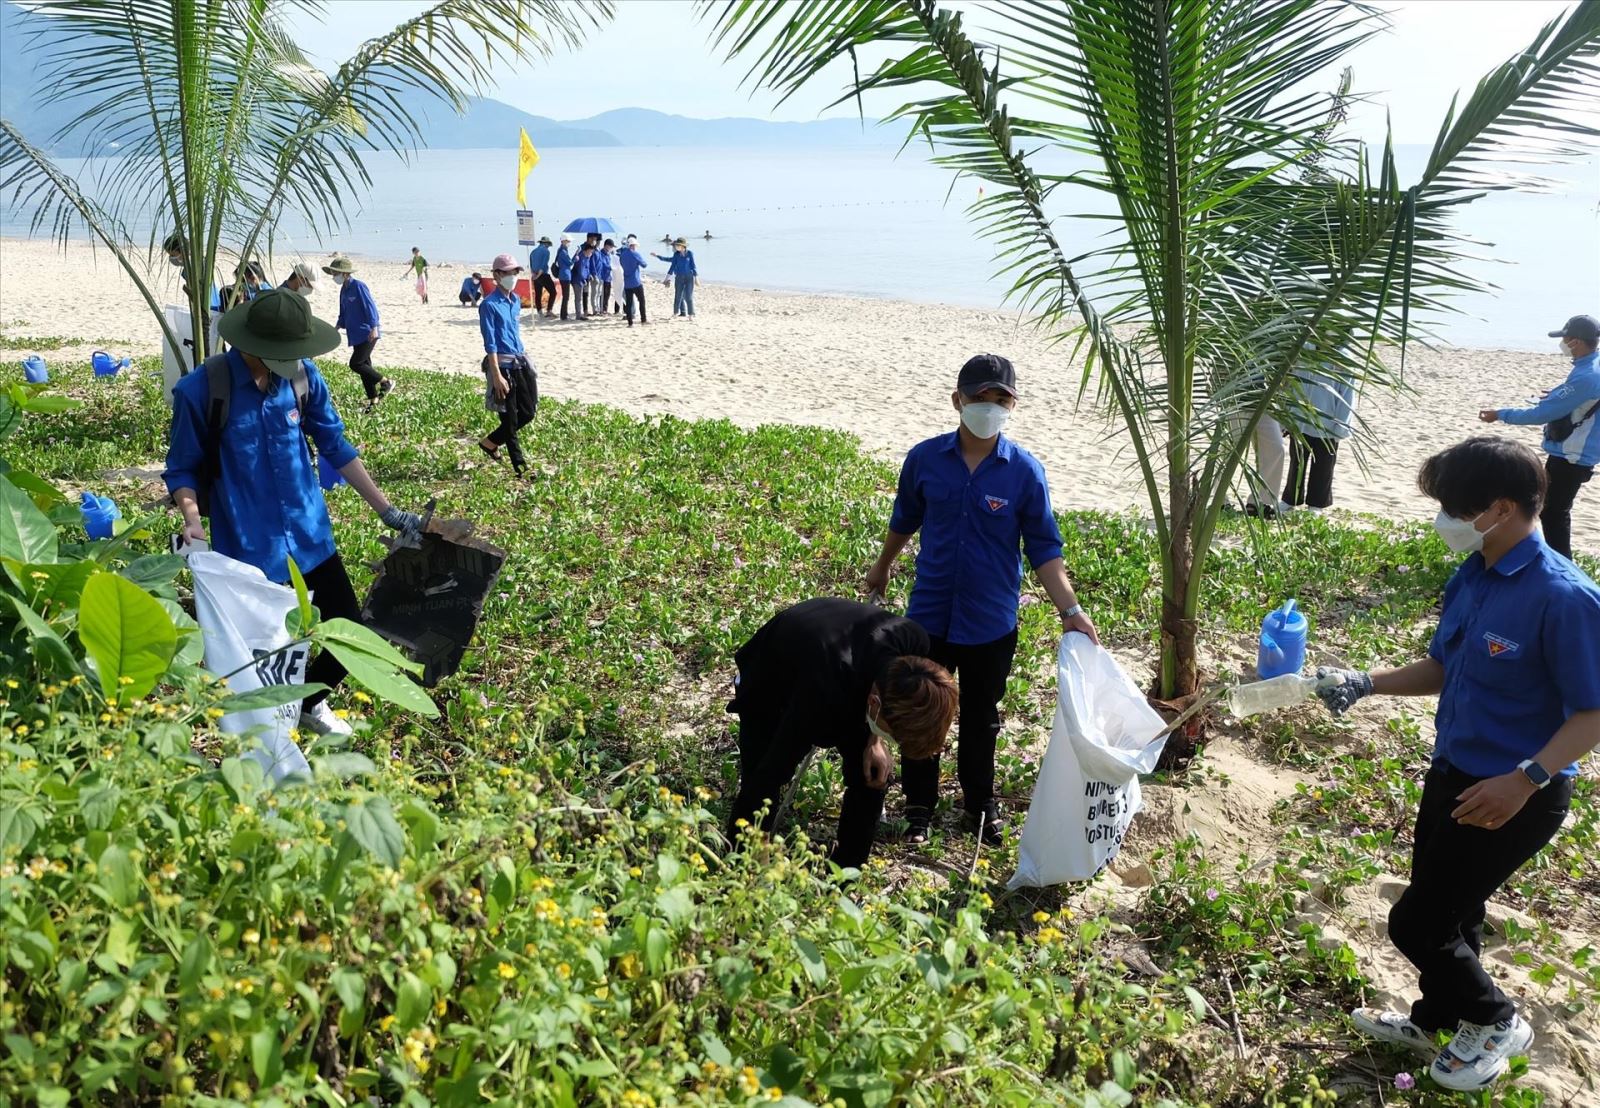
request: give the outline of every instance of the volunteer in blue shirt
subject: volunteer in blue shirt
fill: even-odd
[[[481,274],[475,271],[471,276],[463,280],[459,293],[459,299],[462,306],[477,306],[483,296]]]
[[[589,318],[591,314],[591,280],[595,254],[593,245],[585,242],[579,250],[573,262],[573,281],[577,291],[576,317],[581,320]]]
[[[1507,1071],[1511,1057],[1527,1053],[1534,1034],[1479,961],[1486,901],[1555,836],[1568,812],[1578,760],[1600,745],[1600,589],[1569,560],[1552,552],[1535,525],[1547,488],[1546,474],[1533,450],[1508,439],[1479,436],[1427,459],[1419,474],[1419,489],[1442,506],[1433,524],[1452,551],[1469,555],[1446,586],[1441,617],[1426,658],[1397,669],[1372,672],[1318,670],[1322,700],[1338,716],[1365,695],[1438,696],[1434,755],[1423,786],[1413,837],[1411,881],[1387,920],[1390,940],[1419,971],[1420,996],[1407,1014],[1362,1008],[1351,1014],[1356,1027],[1367,1035],[1432,1053],[1436,1032],[1455,1032],[1433,1063],[1430,1075],[1443,1087],[1458,1090],[1484,1089]]]
[[[917,530],[923,531],[907,615],[926,629],[932,641],[931,658],[957,676],[960,688],[958,759],[965,825],[993,844],[1005,826],[994,793],[994,759],[1000,724],[999,706],[1015,655],[1022,570],[1019,547],[1061,615],[1064,631],[1081,631],[1097,641],[1095,626],[1079,604],[1063,566],[1061,536],[1052,512],[1045,471],[1030,453],[1002,435],[1017,400],[1014,366],[1004,357],[986,353],[969,359],[960,371],[952,402],[960,415],[958,430],[917,443],[905,460],[882,553],[865,578],[869,594],[883,595],[896,559]],[[909,842],[926,841],[938,797],[939,761],[935,758],[903,761]]]
[[[1600,338],[1600,320],[1582,314],[1569,319],[1563,328],[1548,335],[1559,339],[1561,352],[1572,358],[1572,368],[1564,384],[1547,393],[1539,403],[1527,408],[1486,409],[1480,412],[1481,421],[1525,425],[1544,424],[1548,490],[1540,520],[1547,545],[1570,559],[1571,555],[1571,512],[1579,488],[1590,480],[1600,457],[1600,359],[1596,356]]]
[[[362,382],[370,407],[393,390],[394,383],[373,369],[371,357],[374,346],[381,336],[378,309],[367,285],[353,276],[354,266],[349,258],[340,256],[321,268],[339,285],[339,310],[335,326],[345,331],[351,350],[349,365]]]
[[[687,250],[687,241],[680,237],[672,242],[674,252],[671,256],[651,255],[668,264],[668,272],[673,277],[674,291],[674,316],[692,318],[694,314],[693,293],[697,277],[697,269],[692,251]]]
[[[640,326],[647,323],[642,271],[648,264],[637,248],[637,237],[629,234],[623,249],[618,253],[617,260],[623,272],[624,312],[629,327],[633,327],[633,305],[637,301]]]
[[[555,279],[559,283],[561,300],[560,319],[564,321],[568,318],[568,310],[572,287],[573,269],[573,261],[570,249],[570,236],[562,235],[554,261]]]
[[[488,410],[499,413],[500,425],[479,442],[479,447],[492,459],[498,459],[501,446],[505,447],[515,473],[522,477],[525,472],[525,460],[519,437],[519,430],[534,418],[538,401],[536,373],[526,354],[520,333],[521,302],[514,290],[521,269],[511,254],[503,253],[494,259],[493,268],[496,287],[479,305],[479,318],[485,351],[482,366],[486,379],[485,403]]]
[[[541,312],[548,318],[554,315],[553,309],[556,293],[556,286],[551,274],[551,239],[547,236],[542,236],[529,256],[529,268],[532,281],[533,305],[535,313]]]
[[[312,315],[307,298],[288,290],[273,290],[230,310],[219,322],[232,382],[226,423],[216,442],[210,441],[208,373],[195,371],[176,383],[164,481],[184,520],[182,535],[188,541],[207,541],[206,525],[199,512],[196,490],[205,484],[209,490],[211,548],[254,567],[275,583],[289,583],[288,560],[293,557],[324,618],[361,619],[361,607],[337,549],[315,464],[305,442],[308,433],[320,453],[365,500],[389,528],[414,532],[422,522],[416,514],[394,507],[370,478],[355,447],[344,438],[344,427],[312,358],[339,346],[336,328]],[[328,710],[323,692],[305,700],[301,722],[315,732],[350,734],[350,727]],[[334,688],[346,673],[332,653],[323,651],[309,668],[305,680]],[[303,372],[307,380],[303,411],[289,379]]]
[[[598,312],[603,315],[614,314],[612,294],[614,272],[613,267],[614,241],[608,238],[603,243],[596,256],[597,272],[601,286],[600,301]]]

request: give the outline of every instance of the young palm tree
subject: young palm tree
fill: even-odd
[[[297,215],[319,236],[343,224],[345,198],[371,184],[362,156],[372,150],[410,151],[418,140],[417,93],[444,101],[458,112],[504,63],[547,55],[556,42],[575,45],[586,30],[611,14],[611,0],[443,0],[369,41],[330,75],[316,68],[289,36],[284,16],[320,6],[308,0],[50,0],[28,7],[34,34],[56,46],[43,85],[72,90],[85,109],[59,133],[92,149],[115,149],[88,181],[77,181],[9,122],[0,119],[0,191],[33,210],[33,228],[49,227],[63,241],[80,225],[106,246],[136,285],[173,348],[206,352],[212,280],[224,243],[242,262],[271,247],[275,223],[286,213]],[[168,244],[180,245],[192,335],[173,335],[152,287]]]
[[[890,116],[930,143],[935,161],[988,186],[969,211],[996,244],[1012,297],[1056,338],[1077,340],[1085,382],[1125,423],[1154,518],[1162,581],[1160,697],[1191,697],[1198,687],[1196,620],[1207,554],[1258,422],[1266,412],[1307,413],[1301,386],[1311,372],[1359,386],[1399,384],[1379,352],[1404,344],[1415,312],[1437,314],[1466,283],[1457,268],[1466,246],[1450,229],[1454,211],[1489,190],[1537,184],[1496,168],[1591,154],[1600,88],[1600,2],[1586,0],[1484,78],[1457,111],[1453,104],[1419,179],[1402,187],[1391,141],[1375,156],[1337,133],[1349,80],[1325,95],[1305,89],[1383,25],[1377,12],[1338,0],[1014,0],[984,9],[989,42],[980,46],[936,0],[827,0],[765,4],[703,1],[719,45],[753,58],[748,77],[789,96],[845,54],[856,67],[841,102],[871,90],[904,89],[913,98]],[[1064,245],[1060,198],[1087,189],[1116,210],[1089,216],[1102,244],[1074,257]],[[864,74],[856,59],[860,48],[889,59]]]

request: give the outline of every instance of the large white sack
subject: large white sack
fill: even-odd
[[[298,606],[294,589],[268,581],[259,569],[210,550],[191,553],[187,559],[194,583],[197,620],[204,636],[204,667],[216,676],[228,675],[228,689],[236,694],[272,684],[304,684],[310,647],[304,642],[275,654],[292,641],[286,626],[287,614]],[[296,701],[282,706],[228,714],[219,721],[221,731],[241,736],[254,731],[255,745],[244,755],[257,761],[274,783],[294,774],[310,775],[310,766],[291,735],[299,720],[300,702]]]
[[[1152,771],[1165,745],[1164,722],[1113,657],[1078,631],[1063,635],[1058,652],[1058,702],[1050,742],[1043,760],[1020,840],[1018,867],[1006,888],[1038,887],[1094,877],[1114,858],[1141,802],[1138,776]]]

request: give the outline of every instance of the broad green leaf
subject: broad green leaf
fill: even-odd
[[[656,898],[656,906],[668,923],[676,928],[687,922],[694,912],[694,901],[691,893],[686,887],[678,886],[659,891]]]
[[[669,947],[669,938],[666,932],[656,927],[650,927],[646,936],[645,949],[647,968],[652,975],[661,973],[664,968]]]
[[[80,809],[87,827],[93,830],[105,830],[110,827],[121,798],[121,791],[115,784],[105,783],[86,788],[80,795]]]
[[[581,1077],[606,1077],[617,1073],[615,1065],[606,1058],[593,1058],[584,1061],[573,1067],[572,1071],[574,1075]]]
[[[97,861],[99,885],[117,907],[129,907],[138,900],[142,886],[138,873],[128,853],[121,847],[114,844],[103,850]]]
[[[255,759],[235,757],[224,758],[220,766],[220,773],[235,801],[241,803],[245,802],[261,789],[265,779],[264,769]]]
[[[314,683],[303,685],[266,685],[228,696],[217,702],[216,706],[228,714],[278,707],[287,704],[299,702],[309,696],[327,689],[325,685]]]
[[[394,667],[362,650],[349,648],[348,644],[330,641],[325,644],[345,667],[350,677],[374,695],[406,709],[428,717],[438,717],[438,707],[423,689]]]
[[[65,495],[51,483],[28,470],[12,466],[4,469],[3,476],[27,494],[43,510],[53,505],[67,502]]]
[[[108,701],[141,699],[148,694],[172,662],[177,646],[177,633],[170,617],[155,599],[128,580],[114,574],[98,574],[85,585],[80,606],[79,637],[95,663],[101,686]]]
[[[172,675],[175,681],[178,677],[177,666],[199,666],[203,658],[204,648],[204,638],[198,624],[176,601],[165,597],[156,597],[157,601],[172,619],[178,636],[178,648],[175,655]]]
[[[787,1092],[804,1082],[807,1068],[804,1058],[788,1046],[780,1043],[773,1047],[768,1067],[769,1085],[776,1085]]]
[[[814,985],[823,985],[827,978],[827,966],[820,951],[813,942],[804,938],[795,938],[795,945],[800,957],[802,965],[807,975]]]
[[[348,751],[338,751],[317,757],[314,761],[318,769],[343,780],[347,780],[376,773],[376,767],[369,757],[359,753]]]
[[[397,669],[420,675],[423,669],[421,665],[410,661],[386,640],[366,626],[347,619],[337,618],[320,623],[316,629],[315,640],[321,643],[336,644],[368,655],[374,659],[392,666]],[[345,655],[336,650],[342,661]]]
[[[18,597],[5,595],[36,648],[38,657],[49,662],[56,671],[76,672],[78,666],[70,648],[51,626]]]
[[[397,992],[395,1012],[397,1022],[402,1030],[409,1030],[420,1025],[427,1017],[432,1005],[432,993],[428,985],[413,973],[405,973]]]
[[[398,815],[401,822],[405,824],[414,848],[419,853],[432,849],[441,839],[441,825],[437,816],[426,802],[414,797],[406,799],[401,805]]]
[[[348,1011],[359,1011],[365,1006],[366,984],[361,974],[354,970],[346,968],[335,971],[331,976],[330,981],[343,1007]]]
[[[22,404],[22,408],[26,411],[42,414],[55,414],[76,409],[82,406],[81,402],[67,397],[56,395],[37,395],[30,397]]]
[[[33,502],[31,498],[8,480],[0,480],[0,556],[26,563],[32,562],[53,563],[57,560],[59,547],[57,532],[50,520]]]
[[[184,559],[174,554],[162,553],[141,556],[120,571],[121,575],[147,591],[158,594],[169,587],[185,566]]]
[[[252,1067],[259,1082],[263,1085],[270,1085],[278,1081],[282,1073],[282,1061],[281,1046],[276,1032],[270,1028],[262,1028],[254,1033],[251,1038],[251,1051]]]
[[[361,801],[352,801],[345,809],[346,825],[352,837],[375,858],[392,867],[398,866],[405,855],[406,841],[404,832],[393,816],[388,799],[380,796],[370,796]]]
[[[46,818],[46,813],[33,806],[8,804],[0,805],[0,854],[13,846],[19,855],[25,851]]]
[[[297,601],[298,623],[290,629],[292,634],[298,637],[307,635],[313,626],[314,618],[310,595],[302,574],[292,556],[287,562]]]
[[[54,606],[70,609],[78,606],[84,584],[101,568],[92,561],[74,561],[50,563],[25,563],[7,558],[3,563],[8,575],[35,610],[49,614]]]
[[[181,987],[190,990],[197,988],[204,975],[210,968],[213,958],[213,951],[209,938],[204,935],[197,935],[186,947],[181,960],[179,978]]]

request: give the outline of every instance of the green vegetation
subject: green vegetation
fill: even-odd
[[[831,833],[837,765],[817,759],[786,838],[732,854],[716,832],[735,764],[725,703],[732,650],[775,609],[811,594],[852,593],[882,531],[894,475],[840,433],[633,417],[597,407],[546,403],[528,436],[540,479],[518,484],[471,447],[487,419],[471,379],[401,371],[395,400],[367,415],[349,372],[329,363],[327,377],[377,480],[402,505],[438,496],[442,514],[467,516],[512,553],[462,672],[435,691],[441,716],[421,719],[347,686],[335,700],[364,725],[349,748],[315,747],[316,787],[270,792],[212,724],[215,694],[202,685],[166,684],[142,700],[95,708],[8,629],[0,670],[0,1099],[26,1104],[441,1104],[1227,1105],[1357,1103],[1380,1082],[1390,1103],[1458,1103],[1385,1084],[1411,1060],[1361,1050],[1365,1071],[1338,1014],[1363,992],[1362,965],[1301,917],[1314,867],[1349,886],[1399,865],[1393,822],[1424,767],[1413,723],[1370,737],[1341,724],[1262,734],[1263,746],[1338,783],[1287,802],[1283,849],[1242,873],[1181,838],[1152,860],[1158,884],[1132,909],[1101,906],[1104,883],[1003,897],[1010,847],[973,862],[971,839],[944,836],[923,851],[886,843],[858,882],[842,884],[810,847]],[[1417,652],[1452,559],[1422,526],[1343,527],[1312,517],[1271,527],[1226,519],[1201,610],[1216,641],[1245,641],[1268,602],[1296,594],[1316,616],[1316,649],[1360,664]],[[94,381],[86,368],[64,372],[60,387],[84,403],[72,413],[30,415],[7,442],[7,454],[57,485],[114,494],[129,516],[160,487],[105,471],[160,470],[167,413],[149,376]],[[1069,563],[1111,646],[1154,662],[1148,634],[1159,572],[1154,537],[1129,516],[1064,513]],[[1002,788],[1026,796],[1054,704],[1051,683],[1028,678],[1052,652],[1055,629],[1039,603],[1026,607]],[[1592,820],[1517,892],[1533,920],[1568,926],[1597,877]],[[329,495],[344,556],[352,567],[381,555],[378,525],[347,488]],[[1511,940],[1530,960],[1580,960],[1538,927]],[[1571,987],[1573,1005],[1600,1003],[1600,982]],[[1286,1048],[1289,1039],[1334,1043],[1322,1053]],[[1513,1088],[1505,1103],[1538,1104],[1537,1093]],[[1177,783],[1197,791],[1218,787],[1194,773]],[[1255,1053],[1238,1058],[1235,1027]]]

